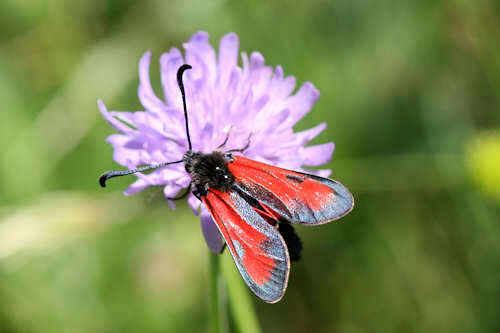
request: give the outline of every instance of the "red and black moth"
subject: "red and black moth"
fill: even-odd
[[[316,225],[327,223],[338,219],[346,215],[354,208],[354,198],[347,188],[337,181],[309,174],[284,169],[249,159],[240,155],[250,146],[250,137],[246,147],[236,150],[222,151],[227,139],[214,152],[207,154],[193,151],[190,138],[187,111],[182,77],[185,70],[190,69],[190,65],[185,64],[180,67],[177,73],[177,81],[182,94],[187,138],[189,149],[181,160],[146,166],[132,170],[107,172],[100,177],[99,181],[102,187],[106,187],[106,181],[111,178],[154,169],[177,163],[184,163],[186,171],[191,175],[191,183],[186,193],[175,199],[180,199],[192,191],[195,196],[205,204],[225,241],[241,275],[250,289],[260,298],[266,302],[273,303],[278,302],[283,296],[287,286],[290,268],[290,262],[299,259],[302,245],[291,224]]]

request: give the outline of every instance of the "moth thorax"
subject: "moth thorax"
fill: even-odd
[[[185,156],[185,165],[186,171],[190,174],[194,187],[202,194],[206,194],[209,188],[217,189],[217,190],[225,192],[230,190],[234,183],[234,178],[229,170],[227,165],[229,161],[222,152],[215,151],[209,154],[205,154],[197,152],[188,152]]]

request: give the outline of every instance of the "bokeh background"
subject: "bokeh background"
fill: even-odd
[[[294,74],[299,84],[309,79],[321,90],[321,98],[296,129],[305,129],[326,120],[330,126],[313,143],[334,141],[337,147],[330,165],[334,176],[349,187],[356,197],[356,210],[339,222],[315,228],[297,228],[305,244],[304,258],[293,266],[287,294],[279,304],[268,305],[249,295],[263,332],[500,332],[500,6],[499,2],[458,0],[436,1],[243,1],[169,0],[123,1],[2,0],[0,4],[0,332],[209,332],[208,255],[198,221],[183,202],[174,213],[163,198],[161,188],[153,188],[128,198],[120,193],[133,178],[116,180],[106,191],[98,187],[97,176],[105,170],[118,167],[112,160],[112,148],[103,140],[114,131],[100,116],[95,102],[100,98],[114,110],[139,110],[137,62],[146,50],[152,50],[154,59],[173,46],[179,46],[198,30],[207,30],[215,47],[223,34],[234,30],[239,36],[242,51],[262,51],[268,65],[283,65],[286,74]],[[232,331],[244,331],[235,321],[235,309],[228,305],[227,328]],[[150,73],[155,86],[159,88],[159,66],[155,60]],[[223,263],[232,269],[228,252],[223,254]]]

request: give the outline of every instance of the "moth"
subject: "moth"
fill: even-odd
[[[226,244],[242,277],[252,292],[265,302],[276,303],[282,298],[287,287],[291,261],[298,259],[301,255],[302,245],[291,224],[300,224],[308,226],[324,224],[338,219],[346,215],[353,209],[354,201],[353,196],[345,186],[334,180],[313,175],[281,168],[247,158],[242,155],[250,144],[250,137],[246,147],[227,151],[220,150],[227,143],[228,136],[217,150],[207,154],[192,150],[182,74],[192,66],[185,64],[178,69],[177,80],[182,97],[187,140],[189,148],[181,160],[145,166],[132,170],[106,172],[99,179],[100,185],[105,188],[107,179],[159,168],[172,164],[183,163],[191,178],[191,183],[186,193],[177,199],[185,196],[191,191],[206,206]]]

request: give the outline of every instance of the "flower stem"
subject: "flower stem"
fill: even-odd
[[[212,333],[221,333],[221,315],[220,310],[221,304],[220,297],[219,284],[220,270],[220,255],[209,252],[210,262],[210,286],[209,291],[211,323],[212,329]]]

